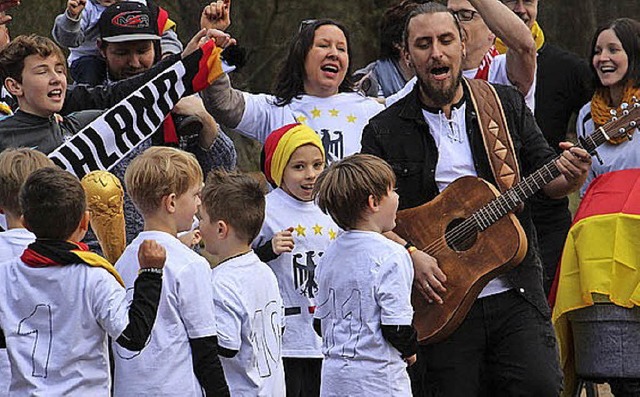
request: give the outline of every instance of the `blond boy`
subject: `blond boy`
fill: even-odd
[[[124,251],[116,266],[123,278],[126,287],[130,288],[136,275],[136,268],[130,264],[135,260],[141,242],[146,239],[154,239],[165,247],[167,255],[158,319],[145,349],[141,351],[132,351],[114,346],[115,366],[114,392],[118,396],[160,395],[169,396],[201,396],[203,390],[208,395],[228,395],[228,390],[217,354],[217,343],[215,313],[208,262],[179,241],[176,236],[178,232],[189,230],[199,206],[203,179],[201,168],[193,155],[175,148],[163,147],[151,147],[132,161],[125,173],[126,190],[144,219],[144,229]]]
[[[29,244],[36,240],[34,234],[25,229],[20,219],[22,215],[19,204],[18,195],[21,186],[30,174],[37,169],[55,165],[44,154],[30,149],[24,148],[20,149],[8,149],[0,153],[0,214],[4,214],[7,225],[7,230],[0,233],[0,262],[19,256]],[[8,394],[11,376],[10,366],[6,349],[2,348],[0,352],[0,396]]]
[[[394,189],[396,177],[389,165],[375,156],[356,154],[333,164],[319,176],[314,189],[320,209],[329,214],[344,231],[326,250],[316,271],[318,283],[317,308],[315,312],[314,326],[323,339],[323,352],[325,357],[322,368],[321,396],[345,395],[411,396],[410,383],[406,368],[414,362],[417,349],[416,335],[411,325],[413,314],[410,297],[413,274],[413,267],[408,253],[402,246],[386,238],[381,234],[394,229],[399,197]]]
[[[265,199],[258,182],[247,175],[214,172],[209,175],[202,195],[203,205],[200,227],[207,251],[221,258],[221,262],[212,272],[221,359],[232,395],[245,396],[285,396],[285,390],[283,366],[281,354],[284,319],[283,306],[276,278],[270,268],[260,261],[250,246],[260,230],[264,217]]]

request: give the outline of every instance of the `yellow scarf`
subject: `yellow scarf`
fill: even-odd
[[[611,110],[615,109],[618,115],[622,115],[622,110],[619,105],[615,107],[611,105],[611,101],[608,88],[604,87],[600,87],[596,91],[591,101],[591,111],[592,117],[597,129],[612,120]],[[634,83],[631,81],[627,81],[624,90],[622,101],[621,103],[633,104],[633,96],[640,98],[640,88],[634,87]],[[609,139],[609,142],[613,144],[620,144],[628,139],[624,136]],[[631,129],[628,133],[633,134],[636,129]]]
[[[537,22],[535,22],[531,29],[531,32],[536,45],[536,50],[540,50],[544,43],[545,39],[544,33],[541,28]],[[497,38],[495,45],[500,54],[504,54],[508,49],[504,43],[500,38]]]

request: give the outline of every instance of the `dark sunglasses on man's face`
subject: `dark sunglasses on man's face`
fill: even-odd
[[[453,15],[457,18],[459,22],[468,22],[474,19],[476,14],[478,14],[478,12],[473,10],[465,9],[455,11],[451,11]]]

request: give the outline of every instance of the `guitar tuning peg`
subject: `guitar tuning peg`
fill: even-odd
[[[628,109],[629,105],[629,104],[625,102],[621,104],[620,107],[623,111],[624,110]]]
[[[630,122],[629,125],[631,128],[635,128],[637,126],[637,122],[634,120]]]
[[[623,116],[625,116],[629,114],[629,110],[625,110],[627,109],[623,110]]]
[[[610,112],[611,115],[613,116],[617,116],[617,110],[615,109],[611,109]]]
[[[632,100],[634,103],[638,103],[639,101],[637,97],[636,96],[632,96]]]
[[[630,141],[634,140],[633,139],[633,135],[634,134],[630,133],[625,134],[627,135],[627,139]]]
[[[617,121],[618,119],[618,118],[614,116],[615,117],[612,117],[611,121]]]
[[[618,135],[622,135],[626,134],[626,129],[624,128],[620,128],[618,132],[620,134]]]

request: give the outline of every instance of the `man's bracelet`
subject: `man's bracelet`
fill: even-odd
[[[410,256],[413,252],[414,252],[418,250],[413,243],[407,240],[406,245],[405,243],[404,247],[408,252]]]
[[[163,269],[161,268],[156,268],[150,267],[152,268],[140,268],[138,272],[139,275],[143,273],[151,273],[163,275]]]

